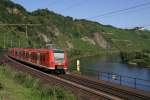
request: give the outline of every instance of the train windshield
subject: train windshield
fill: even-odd
[[[55,50],[54,53],[54,57],[55,61],[63,62],[64,60],[64,51],[59,50]]]

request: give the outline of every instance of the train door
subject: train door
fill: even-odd
[[[37,53],[37,64],[40,64],[40,53]]]

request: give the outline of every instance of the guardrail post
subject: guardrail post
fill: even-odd
[[[110,80],[110,73],[108,73],[108,80]]]
[[[120,85],[122,85],[122,76],[120,74]]]
[[[134,78],[134,88],[136,88],[136,78]]]
[[[98,79],[101,79],[101,74],[102,73],[98,72]]]

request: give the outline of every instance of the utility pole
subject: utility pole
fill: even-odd
[[[27,41],[28,39],[28,26],[26,24],[25,28],[26,26],[26,32],[25,30]]]
[[[3,43],[4,47],[5,48],[6,48],[5,43],[5,34],[4,36],[4,45]]]
[[[19,41],[19,49],[20,47],[20,39]]]
[[[5,37],[5,42],[6,40],[5,45],[8,47],[7,45],[9,44],[9,40],[8,37]]]
[[[11,41],[11,49],[13,44],[12,41],[11,39]]]
[[[22,24],[9,24],[5,23],[7,24],[0,24],[0,26],[25,26],[25,34],[28,41],[29,36],[28,38],[28,26],[40,26],[42,24],[24,24],[26,23]],[[5,42],[5,36],[4,38],[4,48],[6,48],[6,42],[5,44],[6,40]],[[11,48],[12,46],[12,41],[11,43]],[[20,48],[20,44],[19,42],[19,46]]]
[[[25,31],[26,37],[28,40],[28,26],[40,26],[42,24],[0,24],[0,26],[25,26]]]

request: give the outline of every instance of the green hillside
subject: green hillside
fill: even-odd
[[[99,23],[86,20],[87,19],[72,19],[74,18],[68,16],[64,16],[48,10],[49,9],[39,9],[33,12],[29,12],[24,9],[23,7],[8,0],[1,0],[0,7],[0,24],[7,24],[5,23],[14,24],[41,24],[38,26],[28,26],[28,39],[26,36],[26,30],[25,26],[7,26],[1,25],[0,28],[0,48],[19,47],[28,47],[39,48],[43,47],[47,43],[54,43],[58,45],[60,47],[65,48],[69,51],[71,55],[88,55],[95,54],[106,51],[113,51],[126,50],[128,51],[148,49],[150,48],[149,44],[150,42],[150,31],[146,30],[142,31],[131,29],[121,29],[108,25],[103,25]]]

